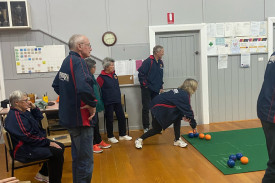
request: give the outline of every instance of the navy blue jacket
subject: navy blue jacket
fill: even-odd
[[[163,70],[164,68],[163,61],[161,60],[156,61],[153,55],[149,55],[151,56],[144,60],[141,66],[138,70],[139,73],[138,74],[139,80],[141,87],[147,87],[151,90],[157,93],[163,88]]]
[[[87,104],[88,105],[96,108],[96,99],[93,92],[92,84],[93,82],[89,71],[87,66],[85,62],[77,52],[70,51],[69,55],[64,60],[61,67],[54,80],[52,86],[57,94],[60,96],[59,103],[59,112],[60,124],[68,128],[72,128],[82,126],[94,126],[95,120],[89,121],[88,118],[90,115],[88,109],[81,109],[79,108]]]
[[[121,95],[118,78],[114,70],[114,72],[108,74],[103,70],[102,70],[100,75],[97,77],[97,81],[100,87],[101,87],[102,97],[105,106],[106,105],[117,103],[121,103]]]
[[[25,163],[42,159],[52,156],[52,154],[49,148],[50,140],[46,138],[46,134],[45,130],[41,127],[41,121],[44,117],[38,108],[32,109],[30,111],[23,112],[11,107],[6,119],[5,120],[5,129],[10,133],[14,151],[10,152],[14,159],[19,161]]]
[[[261,120],[266,121],[271,123],[275,123],[275,52],[274,52],[268,61],[264,77],[264,81],[258,98],[257,105],[257,112],[258,116]]]
[[[151,105],[151,111],[154,116],[162,127],[164,129],[168,128],[171,124],[177,120],[181,120],[184,117],[191,119],[190,126],[195,129],[197,124],[190,104],[190,98],[189,94],[185,91],[180,89],[174,89],[167,92],[161,94],[157,96],[152,100]]]

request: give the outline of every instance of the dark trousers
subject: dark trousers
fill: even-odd
[[[125,136],[126,134],[126,122],[124,112],[121,103],[112,103],[114,104],[105,105],[105,111],[106,123],[107,133],[107,137],[110,138],[114,137],[113,132],[113,112],[115,111],[116,116],[118,121],[119,135],[120,136]]]
[[[149,111],[150,103],[153,98],[159,94],[159,93],[153,91],[148,88],[142,87],[141,88],[142,105],[143,106],[142,111],[142,118],[143,128],[146,129],[144,128],[149,128],[150,125],[149,120]]]
[[[61,183],[62,174],[63,168],[64,158],[63,153],[64,155],[64,148],[65,148],[63,144],[58,142],[54,142],[56,143],[63,149],[59,149],[54,147],[49,146],[50,150],[53,155],[53,156],[50,157],[48,163],[44,163],[39,173],[45,176],[49,176],[49,182],[52,183]]]
[[[94,129],[93,127],[89,127],[85,126],[87,127],[80,127],[72,128],[68,129],[68,130],[70,134],[72,143],[71,146],[72,161],[72,165],[73,183],[90,183],[92,179],[93,167],[94,162],[93,159],[93,137]]]
[[[264,176],[262,180],[262,183],[274,183],[275,181],[275,124],[265,121],[261,120],[261,121],[266,139],[266,143],[268,152],[269,160],[267,163],[267,168]]]
[[[94,144],[99,144],[102,140],[99,130],[99,123],[98,112],[96,112],[95,116],[96,124],[94,128],[94,143],[92,144],[96,145]]]
[[[154,116],[152,119],[152,129],[149,130],[140,137],[140,138],[144,140],[149,137],[153,136],[160,133],[162,129],[161,125],[158,122]],[[180,131],[181,119],[177,119],[179,120],[175,120],[173,123],[174,128],[175,140],[178,140],[180,137]]]

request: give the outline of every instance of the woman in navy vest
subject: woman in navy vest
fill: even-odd
[[[173,123],[175,136],[174,142],[174,146],[185,147],[188,145],[180,137],[180,132],[181,120],[183,120],[190,123],[190,125],[195,133],[197,124],[194,116],[190,102],[190,98],[192,94],[194,94],[197,89],[198,84],[196,80],[192,79],[186,79],[180,87],[161,94],[157,96],[152,100],[151,105],[151,110],[153,119],[152,120],[152,126],[154,127],[145,133],[135,141],[136,148],[141,149],[142,147],[143,141],[147,138],[160,133],[162,129],[166,129]]]
[[[127,135],[126,134],[126,125],[125,116],[122,108],[121,101],[121,94],[117,75],[115,74],[114,65],[114,60],[111,58],[106,57],[103,61],[102,63],[103,67],[104,70],[102,70],[100,75],[98,76],[97,81],[99,85],[101,88],[105,111],[106,122],[108,141],[112,143],[118,143],[118,140],[114,137],[113,132],[113,112],[115,111],[116,116],[118,120],[119,134],[119,140],[130,140],[133,138]]]

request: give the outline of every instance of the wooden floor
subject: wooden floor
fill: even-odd
[[[134,140],[126,142],[122,141],[117,144],[112,145],[111,149],[106,149],[102,154],[94,154],[94,169],[92,182],[95,183],[234,183],[238,182],[243,183],[260,183],[265,171],[245,173],[230,175],[224,175],[216,168],[195,149],[190,145],[186,148],[181,148],[173,146],[173,142],[174,136],[173,129],[166,129],[162,135],[157,135],[144,141],[143,149],[139,150],[134,147]],[[200,125],[197,127],[199,132],[211,132],[261,127],[259,120],[252,120],[250,121],[229,122],[217,123],[213,123],[209,125]],[[33,178],[40,168],[38,165],[21,169],[15,170],[15,176],[21,180],[29,180],[34,183],[38,182]],[[71,160],[70,147],[65,150],[65,159],[62,182],[67,183],[72,182]],[[0,179],[10,176],[10,172],[6,173],[3,145],[0,145]],[[143,133],[142,131],[131,131],[130,135],[135,139]],[[186,134],[190,129],[190,127],[182,127],[181,132]],[[106,139],[106,135],[102,135],[103,139]]]

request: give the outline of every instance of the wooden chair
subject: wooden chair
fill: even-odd
[[[6,168],[7,173],[9,171],[8,164],[8,157],[7,152],[7,148],[5,145],[5,153],[6,167]],[[7,116],[8,115],[2,115],[1,119],[2,117],[1,125],[1,129],[4,128],[4,122]],[[1,131],[1,135],[3,136],[2,129]]]
[[[121,97],[121,103],[123,108],[126,121],[127,132],[128,132],[127,134],[129,135],[129,126],[128,117],[128,113],[125,111],[127,110],[126,105],[125,94],[122,94]],[[104,112],[104,133],[106,133],[106,116]],[[117,120],[117,118],[114,111],[114,118],[112,119]]]
[[[13,146],[11,138],[9,133],[3,128],[2,127],[2,132],[4,139],[5,143],[5,147],[6,147],[8,152],[10,152],[7,154],[10,154],[11,163],[12,171],[11,175],[13,178],[14,174],[14,170],[17,169],[26,167],[34,165],[43,163],[48,161],[48,159],[45,159],[41,160],[28,163],[22,163],[18,161],[14,160],[13,156],[9,153],[13,152]]]
[[[62,133],[64,134],[52,135],[48,135],[47,137],[48,139],[56,141],[64,144],[65,147],[70,147],[71,145],[71,141],[70,134],[68,133]],[[42,125],[42,129],[43,127],[46,131],[46,134],[48,134],[48,122],[47,117],[45,113],[43,113],[44,118],[41,121]]]

